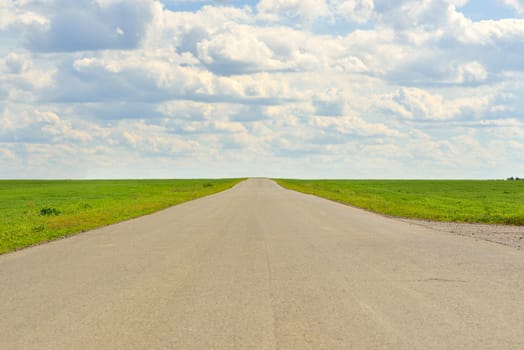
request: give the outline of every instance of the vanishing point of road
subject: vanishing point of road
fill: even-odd
[[[252,179],[239,184],[231,190],[173,207],[155,214],[106,227],[65,239],[0,256],[0,349],[524,349],[524,253],[513,248],[438,231],[373,214],[316,197],[285,190],[267,179]]]

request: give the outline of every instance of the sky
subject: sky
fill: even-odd
[[[0,0],[0,178],[182,178],[205,177],[378,178],[460,178],[489,179],[524,175],[524,0],[217,0]]]

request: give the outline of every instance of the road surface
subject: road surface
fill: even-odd
[[[10,254],[0,256],[0,349],[524,349],[524,252],[504,246],[436,231],[363,211],[311,196],[285,190],[269,180],[252,179],[224,192],[177,206],[158,213]]]

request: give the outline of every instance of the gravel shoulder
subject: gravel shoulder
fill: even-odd
[[[457,222],[442,222],[402,218],[401,221],[429,228],[440,231],[448,232],[473,238],[477,240],[482,240],[509,246],[521,250],[524,246],[524,226],[497,225],[485,224],[455,223]]]

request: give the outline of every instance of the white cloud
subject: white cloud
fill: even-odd
[[[519,13],[523,13],[524,11],[524,1],[520,0],[502,0],[502,2],[509,6],[513,8]]]
[[[11,100],[16,100],[29,102],[34,101],[38,98],[40,91],[50,88],[53,84],[53,79],[56,69],[51,69],[45,70],[35,65],[30,55],[26,53],[11,52],[2,58],[0,55],[0,102],[2,99]]]
[[[314,126],[320,129],[328,131],[332,130],[338,133],[347,135],[368,136],[400,136],[399,132],[391,129],[382,123],[369,123],[359,117],[353,116],[345,116],[337,118],[329,117],[313,117],[312,121]]]
[[[28,55],[20,54],[12,52],[5,57],[3,61],[4,65],[6,68],[7,73],[15,74],[19,74],[27,71],[31,67],[32,63],[31,59]]]
[[[177,155],[185,155],[193,153],[198,146],[198,142],[191,140],[186,140],[180,137],[171,135],[166,135],[163,127],[155,125],[150,125],[146,124],[142,121],[129,121],[120,123],[121,133],[116,137],[120,138],[120,142],[127,145],[141,153],[152,156],[171,157]]]
[[[19,113],[19,106],[11,106],[4,110],[1,116],[0,121],[3,127],[0,133],[0,142],[25,143],[51,143],[74,142],[84,143],[92,140],[92,136],[87,131],[73,127],[72,122],[61,118],[54,112],[25,108]]]
[[[340,16],[350,21],[358,23],[364,23],[371,19],[374,13],[374,0],[331,0],[330,3],[332,7],[333,14],[336,16]]]
[[[257,6],[258,14],[259,18],[269,21],[281,21],[298,20],[302,24],[308,24],[319,18],[329,16],[329,9],[325,1],[326,0],[260,0]]]
[[[476,22],[466,19],[462,19],[460,25],[456,27],[450,32],[458,37],[458,40],[463,43],[470,43],[491,46],[497,45],[500,42],[507,42],[520,41],[524,36],[524,19],[512,18],[514,19],[487,20]]]
[[[453,82],[458,83],[462,83],[481,82],[487,79],[488,75],[486,70],[484,66],[478,62],[474,61],[473,62],[469,62],[459,66],[455,68],[455,72],[456,76]]]
[[[9,160],[13,160],[15,159],[15,155],[14,154],[10,149],[6,148],[0,148],[0,159]]]
[[[61,1],[51,1],[47,4],[43,4],[49,13],[45,18],[46,27],[30,27],[26,29],[25,35],[28,47],[32,50],[46,52],[54,52],[113,49],[131,49],[139,46],[149,22],[152,18],[153,8],[160,3],[144,0],[136,0],[131,7],[124,0],[104,1],[83,0],[73,2]],[[37,21],[38,17],[32,16],[28,13],[24,16],[30,16],[31,22],[44,23],[44,19]]]
[[[197,44],[197,54],[199,59],[205,64],[215,71],[224,73],[233,72],[244,72],[266,70],[276,70],[284,68],[284,64],[274,57],[274,53],[264,41],[260,40],[249,26],[241,26],[232,24],[225,27],[223,31],[209,38],[203,40]]]
[[[478,116],[487,109],[490,103],[489,98],[485,97],[465,98],[459,98],[451,100],[446,100],[443,96],[430,93],[422,89],[414,88],[400,88],[395,93],[382,96],[379,101],[378,104],[388,112],[406,119],[431,120],[447,120],[464,117]]]
[[[0,4],[0,31],[8,28],[13,27],[19,30],[23,30],[29,27],[34,26],[46,28],[49,24],[49,21],[47,17],[38,13],[24,8],[25,3],[24,1],[8,0],[3,0]]]

